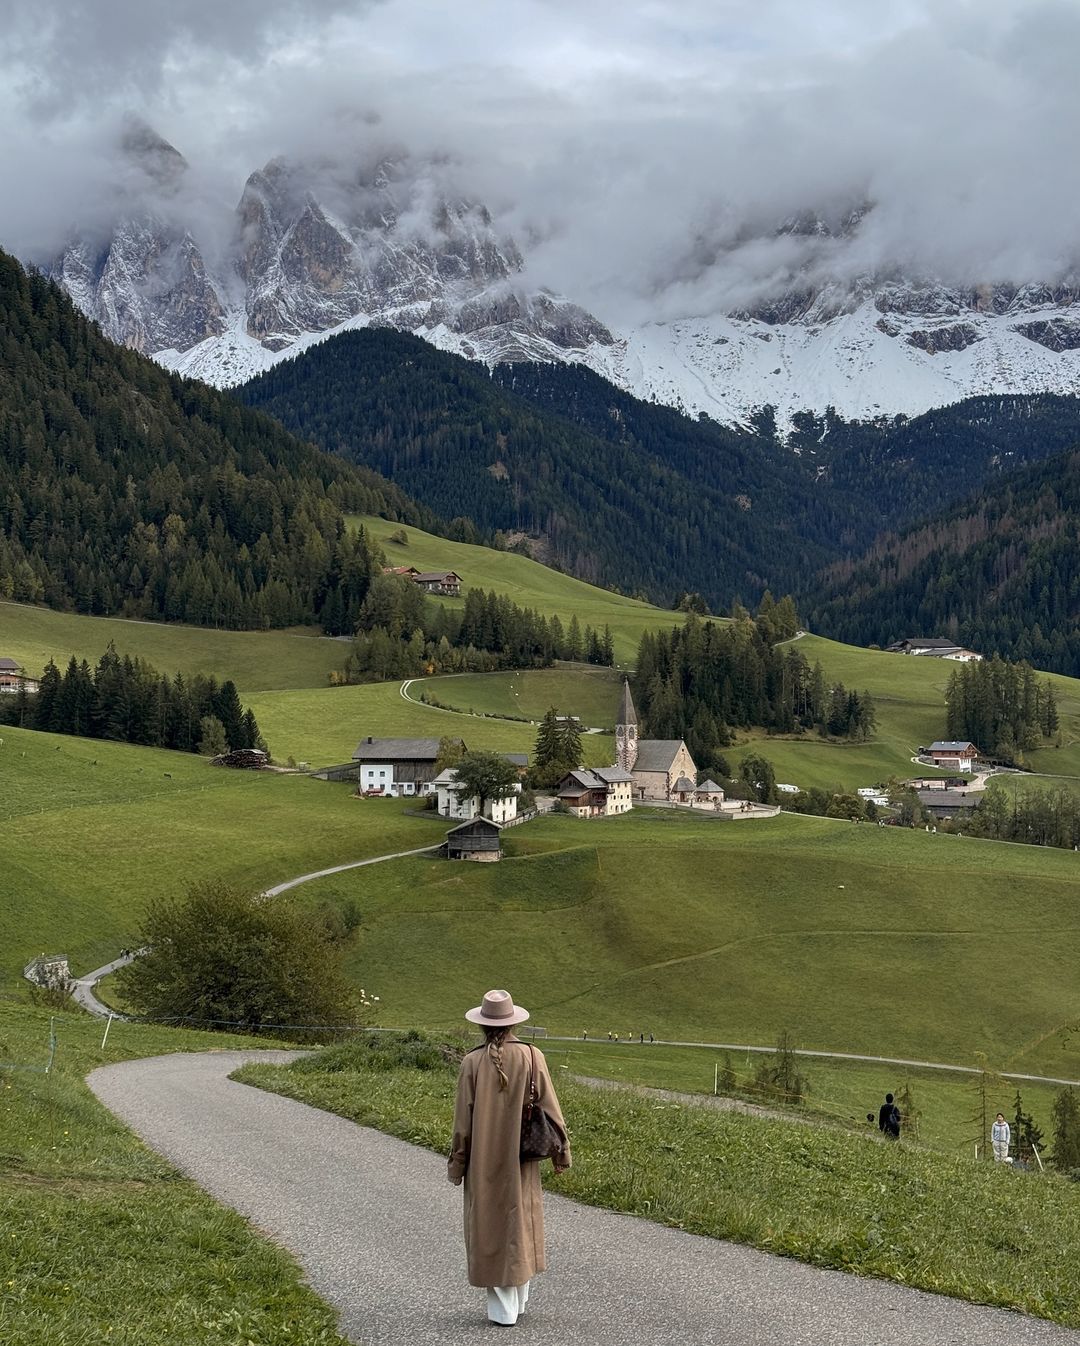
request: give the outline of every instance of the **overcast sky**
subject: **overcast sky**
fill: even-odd
[[[248,173],[274,155],[353,161],[392,147],[452,156],[454,181],[478,196],[528,245],[530,276],[619,317],[637,311],[666,316],[705,311],[782,287],[792,266],[805,262],[846,272],[895,262],[965,281],[1060,277],[1075,263],[1080,237],[1080,184],[1075,134],[1080,123],[1080,5],[1074,0],[536,0],[179,0],[0,0],[0,113],[4,120],[0,243],[26,257],[45,258],[74,222],[106,221],[125,185],[113,148],[120,118],[138,113],[181,150],[192,166],[185,208],[201,231],[223,233]],[[744,241],[801,208],[833,213],[868,199],[876,205],[855,240],[838,251],[788,240]]]

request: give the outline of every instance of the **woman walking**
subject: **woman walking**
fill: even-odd
[[[495,1323],[512,1326],[526,1307],[532,1275],[545,1270],[543,1209],[539,1161],[520,1159],[523,1114],[530,1097],[531,1081],[535,1081],[535,1099],[554,1124],[561,1148],[551,1157],[557,1174],[570,1167],[571,1159],[564,1121],[543,1054],[514,1036],[511,1029],[529,1018],[528,1011],[516,1006],[506,990],[489,990],[480,1006],[466,1012],[466,1019],[484,1028],[485,1042],[465,1055],[459,1074],[448,1178],[454,1185],[464,1182],[464,1232],[470,1285],[487,1289],[488,1318]]]

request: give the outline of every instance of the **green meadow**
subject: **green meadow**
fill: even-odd
[[[303,776],[222,770],[193,755],[6,728],[0,753],[0,843],[7,900],[0,904],[0,985],[13,985],[28,959],[43,951],[67,953],[78,975],[115,957],[119,947],[130,942],[149,897],[212,876],[261,888],[316,869],[442,840],[437,820],[406,817],[399,802],[354,799],[350,784],[313,781]]]
[[[593,586],[521,555],[448,540],[407,526],[408,544],[403,546],[387,540],[401,525],[370,515],[352,519],[383,545],[389,565],[413,565],[419,570],[453,570],[462,576],[463,590],[475,587],[507,594],[519,606],[535,609],[547,615],[557,614],[565,624],[576,615],[583,630],[587,624],[601,631],[606,624],[611,627],[618,664],[632,666],[642,632],[681,623],[682,615]],[[464,600],[440,599],[458,607]]]
[[[618,714],[623,675],[615,670],[583,664],[559,664],[549,669],[521,670],[490,674],[465,674],[423,679],[410,688],[410,696],[429,695],[441,704],[463,711],[525,718],[538,722],[550,707],[578,716],[586,726],[606,728],[611,734]]]
[[[916,1123],[905,1128],[905,1139],[957,1156],[972,1157],[980,1126],[976,1120],[978,1080],[969,1075],[876,1063],[805,1057],[798,1064],[808,1086],[798,1109],[787,1109],[813,1123],[838,1125],[862,1132],[876,1133],[876,1113],[887,1091],[899,1095],[907,1085],[919,1116]],[[736,1074],[736,1098],[770,1106],[750,1089],[761,1054],[653,1044],[638,1045],[637,1035],[626,1041],[627,1027],[621,1041],[540,1041],[552,1070],[578,1077],[607,1080],[628,1087],[644,1087],[708,1097],[714,1091],[715,1070],[729,1061]],[[1021,1093],[1024,1109],[1043,1130],[1048,1148],[1051,1136],[1050,1116],[1056,1086],[1006,1080],[988,1089],[991,1116],[1000,1110],[1012,1119],[1017,1088]],[[867,1113],[873,1111],[875,1122],[868,1127]]]
[[[347,645],[311,632],[239,632],[63,613],[40,607],[0,602],[0,655],[18,659],[30,676],[39,676],[50,657],[63,669],[72,654],[94,665],[111,640],[120,654],[143,658],[161,672],[212,675],[222,680],[231,678],[243,692],[265,689],[326,686],[330,672],[343,666]]]
[[[470,749],[532,753],[537,731],[531,724],[452,712],[418,704],[401,696],[401,683],[395,682],[308,690],[263,692],[244,697],[245,704],[250,705],[277,761],[290,756],[313,767],[348,762],[361,739],[367,736],[461,737]],[[583,740],[587,763],[601,765],[612,761],[613,739],[610,735],[588,735]],[[411,695],[417,697],[428,680],[418,680],[412,683]],[[454,679],[430,680],[452,688]]]
[[[455,865],[420,857],[318,880],[296,893],[302,903],[358,901],[365,920],[350,957],[355,975],[380,995],[383,1024],[447,1028],[458,1021],[462,1006],[489,985],[509,985],[548,1031],[574,1036],[650,1032],[667,1040],[772,1044],[785,1029],[805,1048],[969,1064],[981,1050],[994,1068],[1080,1078],[1080,1036],[1065,1033],[1080,1017],[1074,970],[1080,953],[1080,860],[1072,853],[784,815],[774,820],[733,823],[637,809],[631,816],[588,822],[550,816],[506,835],[507,858],[493,866]]]

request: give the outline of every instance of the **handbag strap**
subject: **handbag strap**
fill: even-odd
[[[537,1101],[536,1079],[536,1060],[534,1047],[530,1042],[529,1046],[530,1060],[529,1091],[523,1110],[527,1116]]]

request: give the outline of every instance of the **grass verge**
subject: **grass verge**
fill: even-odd
[[[1055,1175],[1036,1177],[838,1130],[740,1116],[623,1093],[593,1090],[559,1076],[558,1085],[574,1145],[575,1167],[557,1183],[560,1191],[583,1202],[651,1219],[688,1232],[733,1240],[818,1265],[883,1278],[981,1303],[1008,1307],[1080,1328],[1080,1287],[1074,1271],[1080,1250],[1080,1189]],[[444,1152],[451,1129],[457,1038],[433,1039],[416,1034],[394,1042],[373,1034],[286,1067],[246,1066],[236,1077],[436,1150]]]
[[[0,1340],[11,1346],[76,1346],[107,1342],[125,1346],[344,1346],[331,1309],[303,1284],[298,1267],[284,1251],[258,1236],[241,1216],[221,1207],[144,1145],[94,1098],[83,1077],[95,1065],[180,1050],[253,1046],[252,1039],[117,1024],[104,1051],[100,1047],[102,1024],[74,1014],[56,1014],[58,1049],[52,1072],[40,1073],[48,1057],[50,1012],[0,1001],[0,1123]]]

